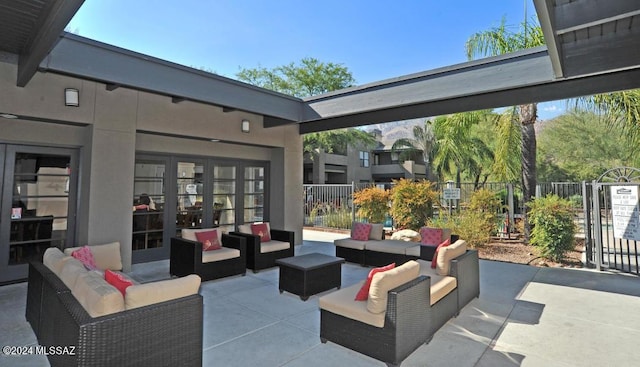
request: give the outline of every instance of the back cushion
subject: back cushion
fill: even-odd
[[[94,258],[97,268],[103,270],[109,269],[118,271],[122,270],[122,265],[120,249],[120,243],[116,241],[116,242],[98,245],[91,245],[90,248]],[[64,249],[65,254],[70,256],[72,252],[81,248],[82,247],[75,247],[71,248]]]
[[[72,258],[66,255],[56,247],[51,247],[46,249],[43,258],[43,264],[49,268],[53,273],[60,277],[60,273],[64,264],[68,260]]]
[[[196,233],[204,232],[208,232],[212,230],[211,228],[204,228],[200,229],[182,229],[181,231],[181,235],[183,239],[199,242],[197,238]],[[223,231],[216,228],[216,230],[218,238],[218,242],[222,245],[222,241],[221,237]]]
[[[102,275],[98,272],[88,271],[80,276],[79,276],[72,291],[73,295],[84,308],[90,316],[95,317],[106,315],[124,310],[124,299],[120,291],[113,286],[106,282]]]
[[[249,224],[244,224],[238,225],[238,232],[248,234],[254,234],[252,233],[252,229],[251,227],[252,223],[247,223]],[[267,226],[267,229],[270,233],[270,226],[269,222],[264,222]]]
[[[377,273],[373,276],[369,291],[369,296],[367,302],[367,311],[374,313],[381,313],[386,311],[388,296],[389,291],[418,277],[420,270],[419,262],[411,260],[396,268],[382,272]]]
[[[436,271],[438,275],[449,275],[450,268],[450,264],[451,260],[465,253],[467,249],[466,241],[462,240],[455,241],[455,243],[445,247],[440,248],[437,259],[436,267]]]
[[[83,264],[76,259],[72,258],[65,261],[60,272],[59,277],[67,287],[71,290],[74,288],[77,278],[81,275],[87,272],[87,271]]]
[[[201,281],[201,279],[198,275],[192,274],[185,277],[130,286],[126,289],[125,302],[126,309],[130,309],[166,301],[192,295],[198,293]]]
[[[383,238],[383,224],[381,223],[372,223],[371,226],[371,230],[369,234],[369,239],[374,240],[382,240]]]

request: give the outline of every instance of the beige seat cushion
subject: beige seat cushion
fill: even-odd
[[[362,286],[364,281],[358,283],[323,296],[319,298],[319,307],[330,312],[380,328],[384,327],[385,316],[385,312],[379,313],[372,313],[367,310],[367,302],[354,300],[356,295]]]
[[[419,276],[420,266],[416,261],[409,261],[404,264],[388,271],[376,273],[373,277],[369,291],[369,296],[367,302],[367,308],[369,312],[376,313],[381,313],[386,311],[388,295],[389,291],[418,277]]]
[[[125,308],[130,309],[184,297],[198,293],[201,281],[201,279],[198,275],[192,274],[185,277],[154,282],[137,285],[133,285],[127,288],[125,298]]]
[[[260,251],[261,253],[265,253],[283,250],[291,248],[290,247],[290,243],[276,240],[272,240],[267,242],[262,242],[260,245]]]
[[[219,228],[204,228],[202,229],[182,229],[181,232],[181,236],[184,240],[185,239],[198,242],[196,235],[196,233],[207,232],[212,230],[216,230],[219,244],[222,244],[222,237],[223,229]]]
[[[90,316],[95,317],[111,314],[116,312],[125,311],[124,298],[121,292],[116,288],[108,283],[99,272],[88,271],[79,276],[72,291],[72,294],[84,308]]]
[[[51,271],[59,277],[63,266],[66,261],[72,258],[71,256],[67,256],[59,249],[55,247],[51,247],[46,249],[43,255],[43,264],[48,267]]]
[[[106,269],[118,271],[123,269],[121,258],[120,243],[116,241],[116,242],[98,245],[91,245],[89,246],[93,255],[96,265],[99,269],[106,270]],[[64,253],[71,256],[72,252],[81,248],[82,247],[74,247],[72,248],[65,248]]]
[[[419,275],[429,276],[431,278],[430,283],[430,304],[433,305],[452,291],[457,287],[457,280],[455,277],[438,275],[435,269],[431,269],[431,261],[417,260],[420,265],[420,271]]]
[[[379,241],[368,241],[365,245],[366,250],[388,253],[398,254],[405,255],[407,249],[416,245],[412,242],[401,241],[395,240],[381,240]]]
[[[240,257],[240,252],[238,249],[223,247],[221,249],[209,251],[202,251],[202,263],[206,263],[230,259]]]
[[[439,251],[438,251],[436,267],[437,274],[442,275],[449,275],[450,268],[450,264],[451,260],[465,253],[467,248],[465,240],[459,240],[454,243],[450,245],[445,247],[441,247]]]
[[[59,277],[66,286],[71,290],[73,290],[78,277],[88,271],[80,261],[74,258],[69,258],[71,259],[65,261],[60,272]]]
[[[414,245],[414,246],[407,248],[406,247],[405,255],[415,257],[420,257],[420,245]]]
[[[343,239],[338,239],[334,240],[334,245],[337,247],[341,247],[353,249],[358,250],[364,250],[365,248],[365,244],[369,241],[364,241],[354,240],[350,238],[345,238]]]

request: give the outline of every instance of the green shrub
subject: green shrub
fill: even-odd
[[[537,247],[542,257],[555,261],[559,261],[563,259],[566,252],[572,250],[575,245],[575,240],[574,236],[576,231],[572,209],[572,205],[569,200],[560,198],[556,195],[549,195],[542,198],[537,198],[526,204],[530,207],[529,218],[532,228],[530,240],[531,244]]]
[[[353,220],[351,212],[349,209],[338,209],[338,210],[327,213],[324,219],[326,226],[331,228],[346,229],[350,229],[352,224],[352,220]]]
[[[483,213],[476,211],[470,211],[468,210],[461,213],[455,213],[451,215],[444,213],[439,217],[429,220],[427,226],[438,228],[447,228],[451,229],[452,234],[456,234],[462,239],[466,241],[469,247],[476,248],[485,245],[490,241],[491,233],[487,226],[487,218]]]
[[[401,179],[394,182],[394,186],[391,192],[392,205],[390,211],[395,223],[396,227],[400,229],[409,229],[416,230],[425,225],[432,216],[433,212],[433,204],[439,194],[435,191],[433,183],[426,180],[414,181],[406,179]]]
[[[353,193],[353,202],[358,208],[358,217],[366,218],[369,223],[383,223],[389,210],[389,191],[376,187],[369,187]]]
[[[499,215],[504,207],[498,193],[483,188],[475,191],[471,196],[469,206],[467,210],[474,212],[477,217],[473,221],[484,219],[480,222],[477,223],[481,225],[480,230],[487,231],[488,237],[496,233],[502,217]]]

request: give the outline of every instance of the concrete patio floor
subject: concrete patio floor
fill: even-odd
[[[419,348],[403,362],[402,366],[494,367],[511,366],[637,366],[640,360],[640,277],[575,269],[543,268],[481,260],[481,294],[462,310],[459,316],[451,320],[437,332],[430,343]],[[322,344],[319,338],[318,295],[303,303],[296,295],[278,293],[278,268],[273,268],[259,272],[203,283],[200,291],[204,298],[204,327],[203,366],[285,366],[289,367],[342,366],[385,366],[380,362],[332,343]],[[0,345],[33,345],[37,342],[29,324],[25,321],[26,283],[0,287]],[[314,252],[334,254],[333,239],[344,235],[304,230],[304,245],[296,247],[296,255]],[[132,276],[143,282],[168,278],[168,260],[133,266]],[[49,366],[44,356],[0,356],[0,366]],[[348,263],[343,265],[342,285],[347,286],[365,278],[370,269]]]

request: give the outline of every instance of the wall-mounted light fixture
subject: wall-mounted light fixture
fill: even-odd
[[[250,121],[248,120],[242,120],[241,131],[245,133],[249,133],[250,131]]]
[[[79,107],[79,90],[74,88],[65,88],[65,106]]]

